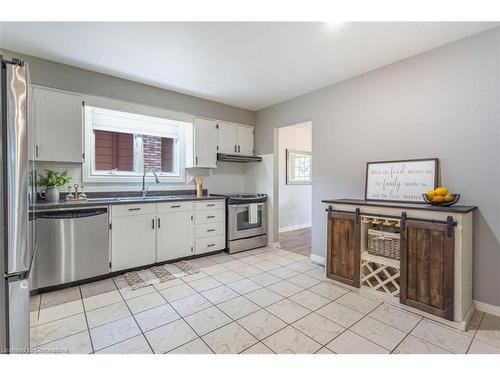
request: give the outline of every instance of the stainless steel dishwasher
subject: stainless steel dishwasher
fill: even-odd
[[[31,286],[32,290],[63,284],[109,273],[109,240],[108,207],[92,207],[94,208],[37,210],[35,214],[36,226],[35,240],[37,248],[37,255],[35,260]]]

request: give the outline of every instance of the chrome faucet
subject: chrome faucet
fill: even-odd
[[[153,174],[155,178],[155,182],[158,184],[160,183],[159,179],[157,175],[154,171],[150,170],[145,170],[143,174],[142,183],[142,197],[146,197],[148,190],[148,189],[145,185],[145,178],[147,173],[151,173]]]

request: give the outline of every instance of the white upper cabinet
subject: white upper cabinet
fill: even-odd
[[[196,118],[194,122],[193,137],[193,143],[194,141],[193,150],[194,153],[193,158],[193,163],[192,167],[205,168],[216,168],[217,156],[217,124],[215,121]]]
[[[238,146],[237,150],[238,154],[247,155],[254,155],[254,128],[245,126],[237,126],[237,146]]]
[[[233,124],[225,123],[222,122],[218,124],[218,152],[226,154],[233,154],[237,152],[237,126]]]
[[[31,143],[35,149],[35,160],[44,161],[77,162],[83,162],[83,151],[82,136],[83,132],[82,105],[82,97],[78,95],[68,93],[44,88],[34,87],[32,93],[32,124],[31,128],[34,136]]]
[[[220,153],[248,155],[253,155],[254,145],[254,128],[250,126],[221,122],[218,125],[218,152]]]

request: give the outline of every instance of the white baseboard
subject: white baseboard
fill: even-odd
[[[281,233],[296,230],[307,228],[309,228],[311,227],[311,223],[307,223],[305,224],[301,224],[293,226],[284,227],[279,229],[279,233]]]
[[[280,248],[280,243],[278,242],[276,242],[272,244],[272,247],[276,248]]]
[[[476,306],[476,309],[483,312],[498,316],[500,316],[500,306],[497,306],[478,301],[475,300],[474,302]]]
[[[312,253],[310,257],[313,262],[318,264],[325,265],[325,257],[316,255]]]

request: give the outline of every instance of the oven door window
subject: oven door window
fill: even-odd
[[[262,226],[262,212],[260,208],[259,207],[257,219],[258,217],[258,219],[256,223],[249,223],[249,211],[247,210],[240,212],[237,213],[236,218],[236,223],[237,231],[242,231],[250,229],[259,228]]]

